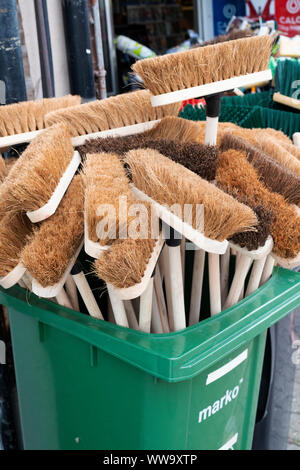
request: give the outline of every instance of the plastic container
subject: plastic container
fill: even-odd
[[[165,335],[152,335],[120,327],[70,310],[28,294],[21,288],[15,287],[7,291],[0,289],[0,302],[7,306],[9,313],[24,445],[24,449],[83,449],[128,450],[251,449],[267,329],[300,304],[300,274],[276,268],[272,279],[253,294],[232,308],[182,331]]]

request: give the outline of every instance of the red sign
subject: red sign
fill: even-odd
[[[287,36],[292,37],[300,34],[300,0],[275,0],[275,12],[276,18],[278,25],[278,30]]]

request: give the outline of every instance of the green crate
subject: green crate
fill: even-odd
[[[300,304],[300,274],[276,268],[273,277],[256,292],[233,307],[182,331],[164,335],[152,335],[128,329],[95,319],[30,295],[17,286],[7,291],[0,289],[0,302],[7,306],[10,320],[23,439],[25,449],[159,450],[218,449],[222,448],[251,449],[267,329]]]

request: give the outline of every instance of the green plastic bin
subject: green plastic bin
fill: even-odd
[[[300,305],[300,274],[277,268],[272,278],[256,292],[232,308],[183,331],[164,335],[154,335],[138,332],[101,321],[27,294],[22,288],[15,287],[7,291],[0,289],[0,302],[7,306],[9,313],[24,445],[25,449],[52,449],[141,450],[251,449],[267,328]]]

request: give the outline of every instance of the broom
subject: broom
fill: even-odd
[[[33,223],[44,220],[52,215],[57,208],[81,161],[78,152],[74,153],[67,127],[63,125],[57,125],[44,131],[40,136],[33,140],[14,165],[0,188],[0,214],[9,211],[26,211],[27,215]]]
[[[101,254],[116,238],[127,238],[131,222],[134,222],[134,211],[139,209],[133,197],[129,181],[122,164],[117,156],[111,153],[101,153],[97,154],[88,154],[83,169],[83,178],[85,189],[85,250],[92,258],[99,258]],[[141,313],[140,311],[141,328],[146,328],[145,324],[150,327],[152,301],[149,300],[153,283],[149,277],[153,270],[156,262],[151,259],[143,280],[140,286],[127,290],[123,294],[120,290],[116,293],[111,286],[108,286],[111,301],[119,322],[124,316],[124,307],[119,300],[130,300],[140,296]],[[159,254],[161,247],[161,240],[153,250],[154,259]],[[147,211],[147,219],[144,223],[148,223],[149,207],[146,203],[141,207]]]
[[[254,168],[248,161],[244,153],[236,150],[229,150],[219,155],[219,162],[216,177],[218,184],[230,191],[234,190],[243,195],[253,204],[260,204],[272,212],[272,219],[270,229],[274,244],[272,256],[283,265],[290,266],[299,263],[300,242],[299,238],[300,218],[295,207],[287,203],[281,194],[271,193],[260,180],[257,172]]]
[[[46,114],[57,109],[64,108],[76,105],[80,103],[81,99],[79,96],[74,96],[69,95],[59,98],[46,98],[40,101],[29,101],[12,104],[0,107],[0,152],[12,146],[23,143],[29,142],[35,138],[46,126],[45,119]]]
[[[62,110],[51,113],[46,116],[46,123],[48,126],[53,124],[64,123],[68,125],[72,136],[72,143],[74,147],[84,144],[88,138],[92,138],[112,136],[129,135],[139,133],[151,128],[164,117],[170,115],[177,115],[179,111],[180,105],[176,104],[165,106],[160,109],[156,109],[151,106],[150,98],[150,94],[146,89],[119,95],[102,100],[99,100],[74,107],[67,110]]]
[[[142,60],[135,63],[132,68],[143,80],[145,85],[152,93],[151,101],[154,107],[198,97],[206,97],[207,113],[207,121],[205,143],[215,145],[220,111],[221,96],[223,92],[244,86],[250,86],[259,82],[270,81],[272,77],[271,70],[267,70],[273,39],[268,36],[259,36],[228,40],[211,45],[195,48],[190,50]]]
[[[120,300],[129,300],[140,297],[139,330],[146,332],[150,332],[152,308],[153,288],[153,277],[156,264],[163,245],[162,236],[157,241],[149,237],[144,239],[135,239],[117,240],[105,251],[103,251],[99,259],[94,262],[96,274],[106,282],[117,324],[128,328],[128,324],[123,304]]]
[[[159,217],[168,225],[203,250],[220,254],[224,253],[227,248],[227,238],[239,231],[248,229],[258,223],[255,215],[251,209],[239,203],[229,196],[187,169],[163,156],[154,150],[148,149],[134,150],[127,153],[124,160],[129,166],[135,189],[135,193],[152,203]],[[211,306],[214,313],[221,309],[220,292],[217,298],[211,295]],[[174,269],[177,279],[182,279],[180,251],[180,246],[178,246],[178,262]],[[184,323],[184,310],[178,308],[178,303],[173,306],[174,315]],[[200,219],[196,208],[201,204]],[[184,205],[189,210],[184,218]]]
[[[47,298],[58,297],[74,265],[82,247],[84,226],[83,221],[83,189],[81,175],[74,178],[65,195],[56,213],[50,218],[43,222],[26,245],[21,254],[21,259],[24,265],[33,278],[32,285],[32,292],[41,297]],[[94,311],[89,310],[90,315],[103,319],[102,315],[98,306]],[[84,296],[83,300],[88,307],[89,303]],[[87,295],[92,295],[91,292],[87,292]]]

